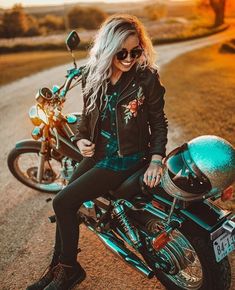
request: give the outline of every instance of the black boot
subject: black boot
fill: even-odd
[[[59,262],[59,256],[58,254],[54,252],[52,260],[50,264],[44,272],[40,279],[38,281],[31,285],[26,288],[26,290],[42,290],[53,280],[54,276],[54,271],[56,266]]]
[[[46,290],[68,290],[72,289],[75,285],[79,284],[85,279],[86,275],[86,273],[79,263],[78,262],[76,266],[71,266],[59,263],[55,268],[54,275],[54,277],[52,281],[49,285],[43,289]]]

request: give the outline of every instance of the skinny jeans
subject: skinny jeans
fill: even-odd
[[[94,157],[89,158],[84,158],[79,165],[79,166],[71,178],[69,184],[57,194],[53,201],[53,206],[56,217],[56,233],[54,251],[54,255],[58,256],[60,262],[69,265],[75,265],[77,262],[77,252],[79,236],[79,223],[77,213],[80,207],[84,202],[92,200],[105,194],[110,190],[114,190],[126,179],[136,171],[144,166],[141,161],[130,169],[126,170],[115,171],[103,168],[97,168],[93,166],[96,164]]]

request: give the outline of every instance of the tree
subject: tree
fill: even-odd
[[[84,8],[79,6],[76,6],[70,10],[69,11],[67,15],[68,23],[69,28],[74,29],[79,28],[92,29],[96,29],[103,22],[107,15],[101,9],[93,7]]]
[[[36,18],[30,15],[27,15],[28,26],[28,30],[24,33],[24,35],[29,37],[34,36],[42,34],[41,33],[38,21]]]
[[[215,16],[214,21],[214,26],[216,27],[223,24],[224,22],[225,13],[226,5],[228,1],[226,0],[200,0],[199,5],[199,7],[206,9],[211,8],[213,11]]]
[[[224,22],[225,12],[225,8],[226,0],[210,0],[210,4],[215,14],[214,26],[218,26],[223,24]]]
[[[144,7],[144,10],[148,19],[153,21],[158,20],[166,16],[167,12],[167,6],[164,4],[160,2],[160,3],[151,4]]]
[[[10,11],[3,14],[2,23],[5,37],[10,38],[10,37],[23,36],[24,34],[28,29],[28,21],[27,16],[24,11],[22,6],[19,4],[17,4],[13,6],[13,7]]]
[[[42,18],[39,23],[41,27],[45,27],[47,31],[53,31],[64,30],[65,29],[65,25],[63,17],[58,16],[50,14],[49,14]]]

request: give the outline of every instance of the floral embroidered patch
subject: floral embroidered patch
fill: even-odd
[[[143,105],[144,100],[145,98],[143,94],[143,90],[140,86],[137,92],[137,96],[135,100],[130,101],[128,105],[122,105],[125,109],[124,113],[125,115],[124,120],[125,118],[125,123],[127,124],[132,117],[136,117],[137,115],[138,110],[141,105]]]

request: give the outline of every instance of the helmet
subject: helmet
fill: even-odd
[[[229,142],[222,138],[211,135],[206,135],[195,138],[172,151],[165,157],[161,183],[162,187],[169,195],[185,201],[192,201],[215,195],[225,189],[235,181],[235,150]]]

